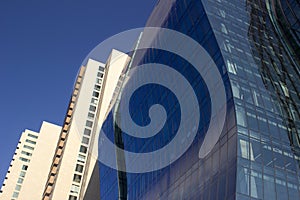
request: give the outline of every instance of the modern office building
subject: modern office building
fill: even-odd
[[[129,168],[138,162],[128,163],[126,155],[118,154],[115,169],[99,161],[100,181],[100,200],[125,199],[198,199],[209,200],[238,199],[245,200],[256,199],[293,200],[300,199],[300,77],[299,57],[299,1],[285,0],[280,1],[250,0],[241,1],[233,0],[167,0],[158,2],[145,27],[159,27],[171,29],[185,34],[193,39],[205,49],[215,64],[222,79],[215,83],[215,90],[210,90],[205,81],[207,77],[202,77],[192,64],[180,56],[162,49],[149,48],[136,51],[130,62],[131,68],[148,63],[160,63],[171,67],[184,76],[193,88],[200,106],[200,119],[196,134],[191,145],[181,157],[163,168],[152,171],[137,173],[124,170],[124,162]],[[109,113],[102,127],[103,131],[116,146],[116,150],[121,149],[141,155],[161,149],[173,140],[180,125],[180,104],[169,89],[155,84],[149,84],[138,89],[131,98],[130,113],[133,120],[143,127],[152,122],[148,115],[150,106],[160,104],[166,109],[167,119],[165,124],[157,135],[147,138],[137,138],[123,131],[117,124],[116,120],[123,120],[117,108]],[[224,85],[226,92],[226,120],[224,125],[214,119],[223,112],[212,112],[212,98],[217,98],[220,91],[220,85]],[[220,137],[207,154],[199,154],[211,124],[223,127]],[[119,97],[121,99],[129,82],[138,80],[152,75],[147,72],[132,73],[122,88]],[[170,154],[148,163],[156,166],[173,156]],[[154,38],[153,43],[161,44],[162,34]],[[190,112],[190,119],[197,118],[196,113]],[[214,66],[203,62],[203,68]],[[193,130],[186,129],[186,135],[189,136]],[[178,44],[180,49],[188,49],[182,44]],[[103,145],[99,145],[99,154],[103,149]],[[173,38],[169,38],[174,43],[178,42]],[[141,42],[147,33],[143,33]],[[183,140],[177,145],[183,145]]]
[[[44,155],[53,155],[59,135],[61,127],[47,122],[43,122],[39,132],[38,133],[30,130],[25,130],[22,134],[19,141],[14,155],[9,168],[5,179],[1,189],[0,198],[1,200],[22,199],[41,199],[43,192],[45,183],[47,179],[49,169],[52,161],[51,157]]]

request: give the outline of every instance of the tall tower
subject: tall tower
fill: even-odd
[[[99,199],[99,179],[97,163],[98,144],[97,136],[101,127],[103,119],[109,106],[121,74],[123,70],[127,65],[129,58],[126,54],[113,49],[106,64],[89,59],[86,65],[81,67],[78,74],[61,134],[56,147],[56,151],[54,155],[42,199],[67,199],[72,200],[83,199],[87,191],[94,199]],[[89,187],[90,180],[92,183]]]
[[[102,174],[100,178],[100,195],[102,200],[109,199],[256,199],[300,199],[300,134],[300,113],[299,32],[299,1],[229,0],[172,0],[158,2],[145,27],[159,27],[171,29],[187,35],[203,47],[212,59],[222,80],[216,83],[211,91],[208,87],[207,78],[197,72],[191,62],[172,52],[153,48],[139,50],[131,60],[130,65],[136,66],[149,63],[159,63],[169,66],[181,74],[193,88],[199,103],[200,113],[200,121],[193,142],[180,158],[161,169],[143,173],[126,172],[120,177],[120,171],[108,167],[103,163],[99,163]],[[153,85],[142,88],[131,97],[130,112],[133,119],[137,124],[145,126],[149,125],[149,109],[154,104],[161,104],[165,109],[168,116],[165,125],[157,135],[147,138],[135,138],[121,129],[111,129],[111,124],[115,125],[115,119],[110,114],[104,123],[110,125],[104,128],[107,135],[114,135],[122,138],[122,149],[139,154],[136,160],[143,154],[160,150],[173,140],[180,125],[181,107],[171,91],[158,85]],[[209,153],[203,157],[199,156],[199,150],[208,136],[208,130],[211,124],[216,127],[223,126],[220,137]],[[219,112],[212,116],[212,98],[217,98],[220,91],[220,85],[224,85],[226,92],[226,103],[220,106],[226,108],[226,119],[224,127],[218,120]],[[173,48],[177,44],[179,49],[185,49],[193,57],[201,56],[183,42],[168,38]],[[170,157],[179,149],[174,148],[170,153],[148,163],[158,165]],[[127,82],[140,80],[152,74],[148,72],[132,74]],[[182,145],[194,129],[185,129],[186,134],[178,145]],[[153,43],[163,44],[164,35],[158,34]],[[203,62],[201,67],[210,70],[210,63]],[[191,120],[198,117],[192,111],[187,119]],[[126,168],[132,164],[125,157]],[[207,77],[215,80],[217,75]],[[120,147],[115,140],[116,149]],[[190,98],[185,96],[186,103]],[[120,90],[126,93],[126,88]]]
[[[2,186],[0,195],[0,199],[4,200],[19,199],[40,199],[44,189],[44,184],[47,179],[49,169],[52,161],[51,157],[44,155],[53,155],[56,147],[56,143],[58,139],[61,127],[47,122],[43,122],[39,132],[35,132],[27,129],[23,132],[19,141],[14,155],[7,173],[6,177]],[[34,187],[34,193],[32,190]]]

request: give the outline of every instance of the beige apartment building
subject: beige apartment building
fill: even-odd
[[[32,199],[40,199],[44,189],[44,185],[40,183],[45,183],[47,179],[49,168],[52,161],[51,157],[44,155],[53,155],[59,135],[61,127],[47,122],[43,122],[41,127],[39,133],[30,130],[26,130],[22,133],[12,160],[5,179],[1,189],[0,198],[1,200]]]
[[[130,59],[128,55],[113,49],[108,60],[104,63],[89,59],[86,65],[81,67],[79,71],[68,107],[64,122],[62,127],[57,129],[55,133],[45,133],[48,137],[52,137],[52,140],[47,139],[46,136],[42,137],[41,133],[33,133],[38,138],[36,143],[37,147],[30,152],[31,160],[27,166],[28,176],[24,177],[22,188],[18,192],[19,187],[16,187],[21,170],[12,171],[9,174],[14,177],[7,180],[2,188],[3,192],[0,195],[0,200],[7,200],[16,199],[25,200],[32,199],[36,200],[41,199],[46,200],[50,199],[55,200],[76,200],[89,199],[87,200],[99,199],[99,176],[97,160],[98,152],[98,136],[104,119],[112,100],[118,89],[118,84]],[[25,136],[22,135],[21,140],[26,140]],[[43,143],[52,143],[47,146]],[[22,168],[21,159],[19,168]],[[41,143],[41,147],[37,148],[39,143]],[[46,151],[42,147],[48,148]],[[24,159],[29,159],[27,155]],[[41,131],[44,129],[42,125]],[[38,141],[42,139],[46,141]],[[22,151],[18,148],[17,151]]]

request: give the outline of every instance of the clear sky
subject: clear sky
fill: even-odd
[[[0,186],[1,186],[18,142],[20,135],[24,129],[38,131],[43,120],[60,125],[62,124],[72,90],[73,83],[81,63],[87,54],[100,42],[113,35],[125,30],[144,26],[157,0],[131,0],[127,1],[119,0],[22,0],[0,0],[0,7],[0,93]]]

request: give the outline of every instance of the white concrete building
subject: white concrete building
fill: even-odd
[[[5,179],[1,189],[0,198],[2,200],[12,200],[21,199],[25,200],[32,199],[41,199],[43,194],[44,188],[52,161],[52,156],[50,158],[49,155],[54,155],[54,152],[59,135],[61,131],[61,127],[47,122],[43,122],[41,127],[39,133],[29,130],[24,131],[21,136],[14,155],[9,168]]]
[[[113,49],[105,65],[90,58],[86,66],[82,66],[79,72],[63,128],[57,147],[57,152],[54,156],[52,166],[48,178],[43,196],[43,200],[54,199],[68,200],[89,199],[99,199],[99,175],[97,163],[98,149],[98,134],[114,93],[116,87],[123,70],[127,65],[130,59],[128,55]]]

